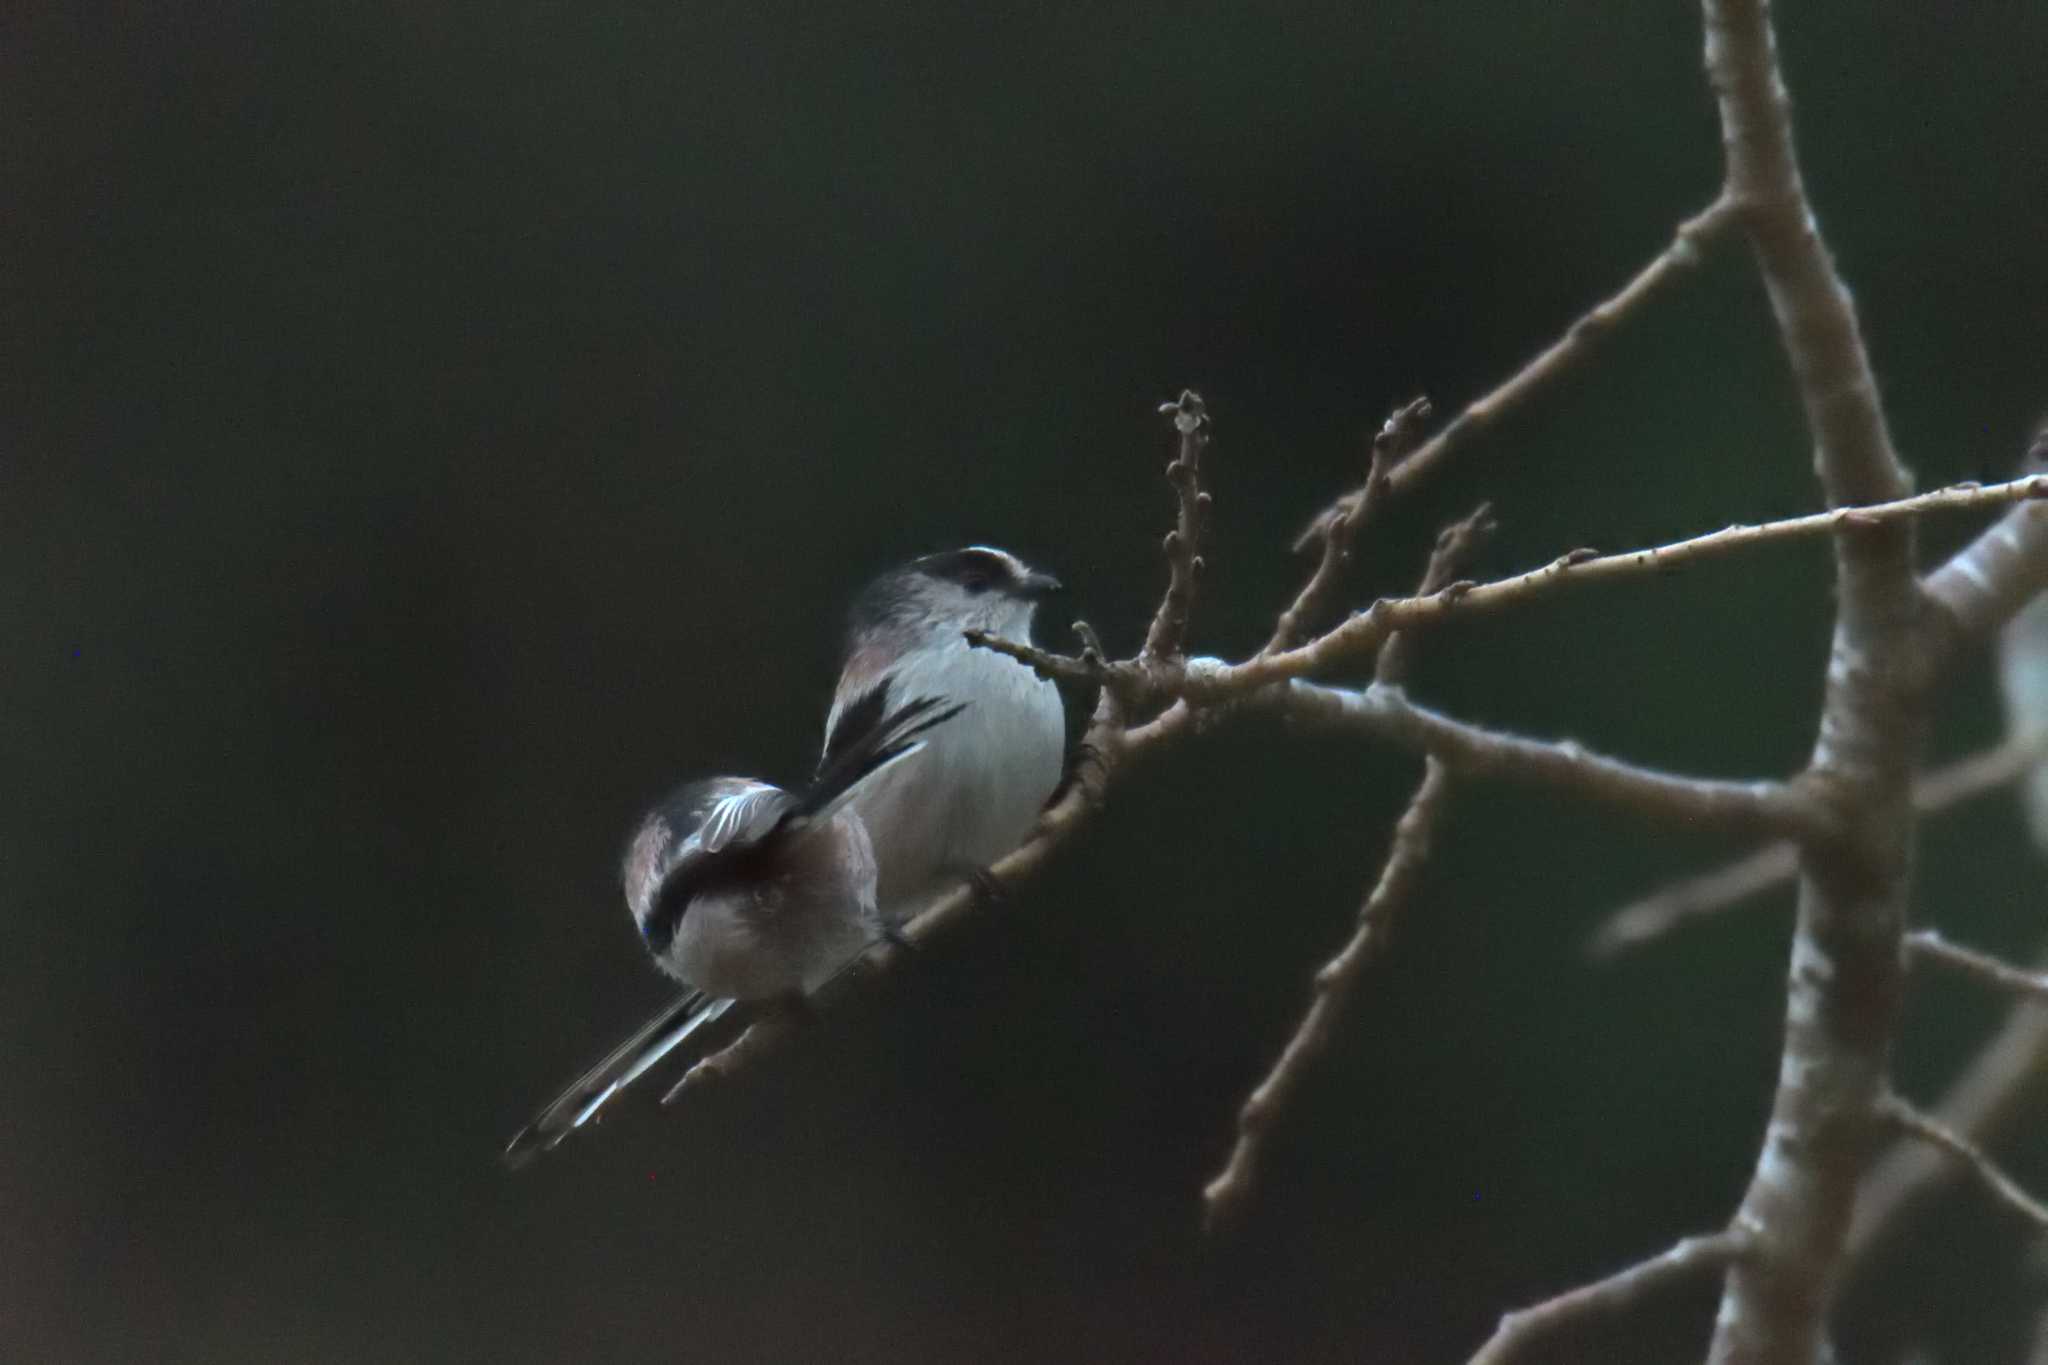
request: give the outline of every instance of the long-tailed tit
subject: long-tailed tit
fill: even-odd
[[[1999,676],[2007,717],[2009,742],[2022,742],[2048,733],[2048,592],[2044,592],[2010,620],[2002,631],[1998,648]],[[2048,760],[2034,767],[2020,782],[2020,794],[2030,836],[2041,853],[2048,856]],[[2020,478],[2048,473],[2048,423],[2043,423],[2017,473]]]
[[[682,785],[648,813],[629,842],[623,869],[625,896],[636,926],[657,965],[691,989],[574,1082],[508,1144],[504,1159],[516,1166],[556,1144],[701,1027],[721,1016],[735,1001],[801,995],[817,988],[886,930],[877,910],[877,867],[869,834],[851,802],[920,749],[968,706],[906,689],[907,702],[854,723],[807,786],[791,791],[751,778],[719,777]]]
[[[856,790],[852,803],[866,825],[880,869],[878,893],[881,913],[890,924],[902,924],[938,896],[1013,848],[1029,830],[1061,779],[1066,739],[1061,694],[1027,666],[1005,656],[968,645],[963,632],[973,628],[1023,643],[1039,602],[1062,589],[1057,578],[1032,570],[1006,551],[977,546],[925,556],[879,576],[858,595],[852,608],[846,657],[827,720],[826,767],[901,696],[939,695],[967,706],[962,714],[928,732],[922,750]]]

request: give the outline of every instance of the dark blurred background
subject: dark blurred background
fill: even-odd
[[[640,803],[689,772],[803,773],[818,741],[844,598],[863,576],[915,552],[986,540],[1059,570],[1112,645],[1131,647],[1160,584],[1168,437],[1152,405],[1191,383],[1211,400],[1217,518],[1198,647],[1255,646],[1301,569],[1284,548],[1301,521],[1360,473],[1364,438],[1393,403],[1426,390],[1447,410],[1481,392],[1644,262],[1714,191],[1719,146],[1687,5],[1078,6],[308,3],[9,7],[1,23],[0,430],[0,801],[0,1355],[19,1360],[1439,1361],[1464,1358],[1499,1312],[1724,1218],[1748,1176],[1775,1067],[1787,895],[1608,969],[1581,960],[1583,937],[1617,901],[1735,851],[1516,789],[1463,792],[1419,901],[1278,1139],[1253,1219],[1222,1245],[1197,1233],[1197,1189],[1224,1154],[1236,1105],[1294,1024],[1312,967],[1343,938],[1416,769],[1404,756],[1244,725],[1149,766],[1049,876],[923,963],[860,1030],[824,1028],[785,1062],[680,1113],[639,1103],[519,1178],[495,1154],[540,1100],[666,997],[619,904],[613,856]],[[1782,36],[1814,195],[1867,322],[1898,441],[1926,484],[2004,472],[2048,398],[2048,270],[2040,246],[2048,9],[1887,4],[1785,7]],[[1355,600],[1409,584],[1437,525],[1489,497],[1505,525],[1482,574],[1811,508],[1816,501],[1796,405],[1752,271],[1729,250],[1400,510],[1363,555]],[[1811,742],[1829,601],[1823,548],[1805,545],[1571,596],[1430,636],[1416,690],[1464,715],[1721,775],[1788,771]],[[2009,1219],[1967,1190],[1922,1214],[1844,1306],[1845,1357],[1886,1362],[1921,1341],[1960,1361],[2011,1359],[2038,1289]],[[1919,908],[1972,942],[2023,953],[2036,937],[2041,877],[1998,796],[1930,827]],[[1938,981],[1916,987],[1899,1083],[1929,1100],[1997,1018],[1998,1003]],[[1559,1357],[1656,1360],[1698,1349],[1710,1289],[1567,1341]],[[1996,736],[1988,670],[1973,661],[1943,707],[1941,754]],[[2013,1163],[2048,1178],[2048,1142]]]

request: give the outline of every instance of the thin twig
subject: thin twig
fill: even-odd
[[[1424,598],[1448,590],[1458,581],[1461,570],[1498,529],[1489,503],[1481,503],[1471,514],[1441,531],[1416,594]],[[1412,634],[1396,631],[1381,643],[1374,669],[1375,680],[1397,686],[1404,684],[1412,667],[1415,646]]]
[[[1974,1058],[1943,1095],[1935,1111],[1943,1124],[1980,1142],[1994,1140],[2018,1114],[2022,1102],[2048,1079],[2048,1009],[2025,997],[2014,1004],[2002,1029]],[[1894,1143],[1864,1182],[1844,1255],[1848,1267],[1866,1263],[1870,1253],[1921,1197],[1947,1181],[1957,1168],[1921,1143],[1902,1140]]]
[[[2040,1229],[2048,1231],[2048,1207],[2029,1194],[1974,1142],[1934,1117],[1918,1110],[1896,1095],[1886,1095],[1880,1106],[1880,1115],[1907,1134],[1935,1146],[1965,1166],[1998,1200]]]
[[[1678,227],[1671,242],[1617,293],[1580,317],[1558,338],[1495,389],[1466,407],[1443,430],[1390,472],[1392,487],[1405,492],[1471,440],[1570,369],[1592,351],[1597,341],[1636,313],[1664,286],[1703,260],[1704,249],[1724,234],[1733,222],[1732,208],[1724,195]],[[1308,549],[1336,517],[1348,515],[1362,493],[1353,491],[1319,514],[1294,542],[1297,553]]]
[[[1353,545],[1361,529],[1369,524],[1388,487],[1388,474],[1395,461],[1407,452],[1420,425],[1433,411],[1428,398],[1419,396],[1391,413],[1373,439],[1365,485],[1346,507],[1320,524],[1320,552],[1317,566],[1289,606],[1281,614],[1262,653],[1271,653],[1300,644],[1313,624],[1326,612],[1351,562]]]
[[[1064,655],[1023,642],[1012,641],[979,629],[969,629],[962,634],[969,645],[1002,654],[1030,667],[1042,678],[1073,683],[1110,683],[1122,680],[1133,671],[1131,665],[1111,663],[1085,652],[1079,656]]]
[[[1457,583],[1427,596],[1383,599],[1306,645],[1273,654],[1259,656],[1191,681],[1190,697],[1207,704],[1284,679],[1315,674],[1376,649],[1392,631],[1432,626],[1447,619],[1511,607],[1558,587],[1673,571],[1696,561],[1783,539],[1881,529],[1937,512],[1983,509],[2048,496],[2048,476],[2035,476],[1992,485],[1967,483],[1885,503],[1838,509],[1755,526],[1738,526],[1662,546],[1609,555],[1586,549],[1571,551],[1536,569],[1478,585]]]
[[[1595,1282],[1568,1291],[1543,1302],[1504,1315],[1495,1333],[1471,1359],[1470,1365],[1502,1365],[1541,1336],[1581,1318],[1627,1309],[1652,1293],[1695,1274],[1723,1269],[1751,1252],[1752,1238],[1738,1229],[1726,1231],[1683,1239],[1662,1253]]]
[[[2048,1000],[2048,973],[2032,972],[2015,967],[1991,955],[1952,943],[1934,929],[1925,929],[1906,934],[1904,942],[1909,958],[1922,958],[1945,965],[1988,985],[2037,1000]]]
[[[1766,845],[1749,855],[1707,873],[1688,877],[1667,885],[1611,914],[1586,944],[1589,958],[1605,962],[1661,938],[1687,923],[1742,903],[1796,878],[1799,868],[1797,848],[1788,842]]]
[[[1106,682],[1125,688],[1177,694],[1206,706],[1227,701],[1283,680],[1325,672],[1378,649],[1397,631],[1431,627],[1452,619],[1511,608],[1559,587],[1671,572],[1693,563],[1765,543],[1889,525],[1938,512],[1977,510],[2048,497],[2048,474],[1989,485],[1964,483],[1884,504],[1840,509],[1757,525],[1740,525],[1661,546],[1608,555],[1585,549],[1571,551],[1538,568],[1485,583],[1452,582],[1423,595],[1382,599],[1308,643],[1278,652],[1257,654],[1233,665],[1209,659],[1183,673],[1143,657],[1100,665],[975,633],[971,642],[1009,654],[1054,678]],[[2048,563],[2048,535],[2043,535],[2040,559]]]
[[[2048,731],[2016,736],[1930,772],[1916,782],[1913,795],[1916,810],[1923,814],[1935,813],[1992,790],[2001,788],[2023,776],[2048,757]]]
[[[1204,1189],[1205,1227],[1212,1232],[1229,1224],[1249,1204],[1266,1136],[1317,1056],[1328,1047],[1334,1026],[1369,962],[1384,949],[1395,919],[1427,862],[1436,826],[1447,803],[1448,779],[1442,762],[1432,755],[1426,759],[1424,776],[1398,821],[1379,875],[1362,906],[1352,938],[1315,976],[1312,1002],[1266,1078],[1252,1092],[1238,1114],[1237,1136],[1224,1168]],[[1496,527],[1483,503],[1472,514],[1444,529],[1433,548],[1418,589],[1426,595],[1448,585]],[[1411,652],[1396,649],[1405,637],[1396,634],[1382,648],[1375,675],[1383,681],[1397,684],[1406,673]],[[1419,398],[1389,420],[1381,435],[1386,439],[1404,416],[1412,419],[1427,407]],[[1376,465],[1393,445],[1375,451]]]
[[[1160,405],[1160,413],[1170,415],[1178,437],[1178,454],[1165,471],[1177,494],[1177,527],[1166,535],[1163,546],[1169,564],[1169,582],[1147,634],[1140,657],[1148,661],[1176,659],[1181,656],[1198,581],[1206,566],[1201,553],[1202,532],[1212,500],[1201,488],[1200,458],[1211,437],[1211,424],[1201,395],[1185,389],[1176,400]]]
[[[1609,960],[1660,938],[1693,921],[1731,907],[1792,880],[1799,870],[1795,847],[1778,842],[1719,868],[1673,882],[1612,913],[1590,939],[1586,950],[1594,960]],[[2035,768],[2048,754],[2048,731],[2006,741],[1932,771],[1916,781],[1913,793],[1915,810],[1923,815],[1939,812],[1972,797],[2006,786]]]
[[[1213,1232],[1232,1224],[1248,1205],[1254,1189],[1265,1139],[1292,1098],[1313,1061],[1329,1046],[1335,1025],[1368,964],[1383,951],[1399,911],[1410,896],[1429,855],[1436,826],[1447,803],[1449,784],[1443,764],[1433,758],[1427,760],[1424,778],[1394,828],[1393,839],[1378,879],[1360,910],[1355,931],[1344,947],[1315,974],[1313,1000],[1265,1079],[1251,1093],[1238,1113],[1236,1141],[1224,1167],[1203,1189],[1205,1228]]]

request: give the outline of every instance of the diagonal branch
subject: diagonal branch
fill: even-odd
[[[1723,1269],[1751,1253],[1753,1244],[1749,1233],[1726,1229],[1718,1233],[1683,1239],[1666,1251],[1598,1281],[1571,1290],[1536,1305],[1504,1315],[1495,1333],[1470,1360],[1469,1365],[1503,1365],[1541,1336],[1580,1318],[1625,1309],[1652,1293],[1695,1274]]]
[[[2048,476],[2037,475],[1992,485],[1962,484],[1884,503],[1842,508],[1760,525],[1738,526],[1660,546],[1604,556],[1590,549],[1573,550],[1536,569],[1482,584],[1454,583],[1428,595],[1382,599],[1311,642],[1282,652],[1259,655],[1186,680],[1189,698],[1209,704],[1282,680],[1324,672],[1377,649],[1392,631],[1431,627],[1453,618],[1506,609],[1560,587],[1671,572],[1696,562],[1775,541],[1821,535],[1840,538],[1892,532],[1920,517],[1937,512],[1977,510],[2048,497]],[[2032,561],[2013,561],[1994,575],[2001,599],[2012,594],[2007,583],[2023,568],[2033,573]],[[2048,564],[2048,507],[2041,507],[2044,523],[2040,559]]]
[[[1711,871],[1673,882],[1612,913],[1588,941],[1587,952],[1595,960],[1608,960],[1660,938],[1698,918],[1709,916],[1792,880],[1798,873],[1797,851],[1791,844],[1777,843]],[[2032,771],[2048,754],[2048,730],[2037,734],[2013,738],[1929,772],[1914,782],[1913,805],[1920,815],[1934,814],[1980,794],[2005,786]]]
[[[1397,914],[1411,895],[1430,854],[1434,832],[1448,803],[1449,782],[1443,764],[1433,756],[1426,759],[1424,777],[1397,822],[1379,877],[1360,910],[1356,929],[1343,948],[1315,976],[1312,1002],[1266,1078],[1252,1092],[1238,1114],[1238,1134],[1224,1168],[1204,1189],[1205,1227],[1212,1232],[1228,1224],[1248,1205],[1254,1187],[1265,1139],[1316,1057],[1328,1047],[1333,1029],[1367,965],[1383,951]],[[1426,594],[1448,586],[1472,553],[1497,529],[1486,503],[1439,534],[1422,577],[1420,591]],[[1406,675],[1413,650],[1401,648],[1407,637],[1395,634],[1382,646],[1375,675],[1387,683],[1397,683]],[[1389,421],[1381,436],[1396,430],[1399,418],[1427,409],[1423,400],[1418,400]],[[1375,449],[1376,467],[1384,451]]]
[[[1604,921],[1587,943],[1587,956],[1597,961],[1608,961],[1667,935],[1688,923],[1742,903],[1795,879],[1799,872],[1798,848],[1789,842],[1777,842],[1709,872],[1677,880],[1616,911]]]
[[[1373,440],[1365,485],[1348,504],[1318,524],[1321,549],[1317,566],[1289,606],[1283,610],[1262,653],[1272,653],[1302,643],[1310,625],[1326,612],[1352,559],[1352,544],[1387,492],[1389,469],[1410,448],[1416,428],[1432,414],[1429,399],[1419,396],[1390,414]]]
[[[1462,568],[1499,529],[1488,503],[1481,503],[1471,514],[1441,531],[1415,595],[1428,598],[1453,587]],[[1374,667],[1375,680],[1400,687],[1411,672],[1416,644],[1412,634],[1396,631],[1380,644]]]
[[[1664,545],[1604,555],[1584,550],[1571,552],[1537,569],[1470,588],[1447,604],[1467,613],[1499,609],[1551,588],[1673,572],[1694,563],[1780,541],[1849,533],[1900,524],[1934,513],[1983,510],[2048,499],[2048,475],[2033,475],[1991,485],[1967,482],[1888,502],[1835,509],[1761,524],[1737,525]],[[2048,508],[2026,507],[2021,512],[2048,517]]]
[[[1950,942],[1936,930],[1925,929],[1905,935],[1904,945],[1910,957],[1939,963],[1990,986],[2039,1001],[2048,1000],[2048,973],[2033,972],[2014,967],[1991,955]]]
[[[1442,431],[1390,471],[1390,483],[1401,491],[1417,483],[1473,439],[1584,359],[1599,340],[1642,309],[1654,293],[1702,261],[1704,250],[1726,232],[1735,217],[1725,194],[1679,226],[1672,241],[1619,292],[1582,315],[1556,340],[1495,389],[1466,407]],[[1319,514],[1294,542],[1297,553],[1314,544],[1334,519],[1351,514],[1363,491],[1350,492]]]
[[[2043,1231],[2048,1231],[2048,1207],[2029,1194],[1975,1143],[1935,1118],[1916,1109],[1896,1095],[1887,1095],[1880,1106],[1880,1115],[1903,1133],[1930,1144],[1965,1166],[1998,1200]]]
[[[2011,1124],[2025,1099],[2048,1077],[2048,1010],[2024,999],[2012,1008],[2003,1027],[1943,1095],[1936,1112],[1944,1126],[1986,1142]],[[1942,1184],[1956,1168],[1923,1143],[1894,1143],[1863,1184],[1845,1255],[1851,1267],[1862,1262],[1924,1193]]]
[[[970,643],[1015,657],[1055,681],[1100,682],[1122,689],[1128,697],[1171,692],[1206,705],[1230,700],[1280,681],[1329,671],[1380,649],[1396,632],[1434,627],[1452,619],[1510,609],[1558,588],[1673,572],[1691,564],[1775,541],[1874,530],[1934,513],[1978,510],[2026,502],[1977,541],[2006,543],[2001,530],[2016,517],[2040,515],[2042,535],[2026,542],[2031,557],[2004,556],[1984,570],[1953,571],[1982,577],[1998,603],[2024,604],[2017,594],[2037,577],[2048,577],[2048,505],[2048,475],[2034,475],[1992,485],[1964,483],[1883,504],[1838,509],[1758,525],[1739,525],[1660,546],[1606,555],[1587,549],[1571,551],[1538,568],[1482,584],[1460,581],[1430,584],[1414,596],[1381,599],[1315,639],[1289,649],[1266,649],[1239,663],[1192,659],[1184,675],[1165,661],[1141,657],[1113,662],[1063,655],[973,631],[966,635]],[[1927,579],[1930,594],[1952,569],[1946,566]]]
[[[1239,1111],[1237,1137],[1224,1167],[1203,1190],[1205,1229],[1213,1232],[1229,1225],[1246,1209],[1253,1193],[1264,1143],[1279,1115],[1285,1110],[1314,1060],[1329,1046],[1335,1025],[1368,964],[1383,951],[1399,910],[1409,898],[1430,853],[1435,829],[1446,806],[1449,784],[1443,764],[1428,759],[1424,777],[1399,820],[1380,876],[1362,907],[1353,937],[1315,974],[1313,1001],[1266,1078],[1254,1089]]]
[[[2048,591],[2048,506],[2031,503],[2017,506],[1922,581],[1923,593],[1944,615],[1954,633],[1965,638],[1986,636],[2016,615],[2041,592]]]
[[[1851,297],[1839,275],[1813,215],[1793,143],[1789,98],[1779,69],[1775,38],[1765,0],[1704,0],[1705,64],[1718,101],[1723,137],[1727,192],[1749,236],[1815,441],[1815,469],[1832,506],[1884,501],[1904,496],[1911,480],[1894,453]]]

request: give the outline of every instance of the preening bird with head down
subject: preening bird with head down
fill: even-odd
[[[608,1100],[736,1002],[807,995],[886,930],[877,909],[875,859],[867,830],[848,803],[861,787],[918,751],[927,733],[960,715],[965,705],[918,696],[858,727],[806,787],[790,791],[751,777],[720,777],[682,784],[645,816],[629,843],[622,870],[628,908],[653,960],[689,990],[563,1091],[505,1148],[506,1161],[520,1165],[587,1122]]]

